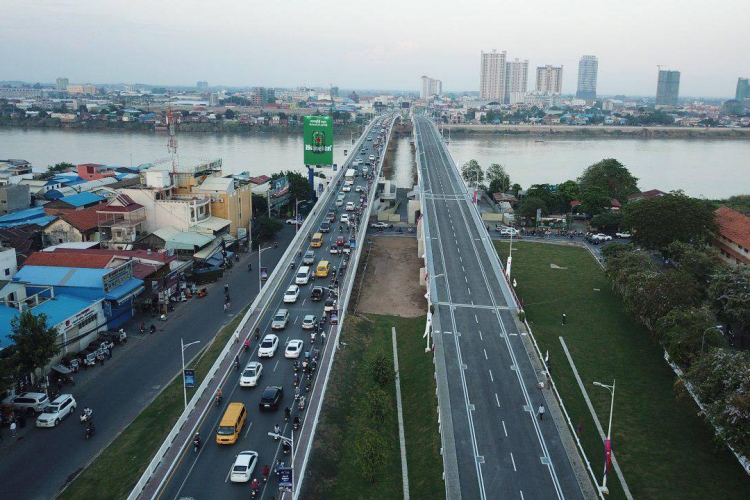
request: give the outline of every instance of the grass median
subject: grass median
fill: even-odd
[[[303,498],[350,499],[390,499],[403,497],[403,488],[396,407],[395,387],[392,382],[385,388],[391,403],[388,413],[376,427],[365,414],[367,393],[373,386],[371,363],[376,353],[387,353],[392,370],[392,355],[391,327],[396,327],[398,346],[406,445],[411,499],[431,499],[444,497],[444,485],[442,479],[442,460],[439,454],[439,436],[435,412],[437,405],[433,372],[432,357],[424,353],[423,338],[425,317],[411,319],[389,316],[359,315],[347,317],[342,340],[349,345],[337,354],[302,492]],[[378,470],[374,482],[364,477],[357,462],[356,442],[362,434],[375,426],[382,439],[385,462]]]
[[[169,433],[184,409],[182,386],[182,378],[178,375],[116,438],[58,497],[63,500],[75,500],[83,498],[110,499],[119,499],[126,498]],[[195,359],[196,381],[200,384],[223,349],[226,343],[246,312],[246,307],[233,319]],[[190,393],[196,389],[188,389],[188,397],[192,397]]]
[[[513,276],[518,282],[516,292],[523,300],[527,317],[542,352],[550,352],[551,370],[573,424],[582,423],[581,441],[600,482],[603,465],[603,445],[558,338],[563,337],[605,432],[609,416],[610,392],[593,384],[594,380],[609,385],[617,379],[612,430],[613,448],[633,497],[639,499],[750,499],[750,484],[746,475],[734,457],[724,446],[715,444],[713,431],[698,415],[698,408],[690,397],[675,389],[676,377],[663,358],[663,350],[648,331],[630,318],[619,295],[613,292],[600,267],[586,250],[576,247],[514,241]],[[611,499],[624,499],[625,495],[615,474],[610,472],[608,482]],[[503,259],[507,257],[508,243],[494,243]],[[562,324],[562,314],[567,316],[566,325]]]

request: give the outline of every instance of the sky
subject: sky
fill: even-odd
[[[211,86],[324,87],[332,85],[347,89],[419,90],[422,74],[442,80],[444,91],[478,91],[480,52],[494,49],[507,52],[508,59],[529,59],[529,89],[533,89],[536,66],[563,65],[563,93],[576,92],[578,59],[586,53],[599,58],[598,94],[655,95],[658,66],[681,71],[680,96],[733,97],[738,77],[750,77],[747,30],[750,25],[750,4],[745,0],[646,0],[528,0],[524,2],[423,0],[329,0],[325,2],[233,0],[117,0],[36,0],[32,2],[2,1],[3,28],[0,32],[0,80],[53,82],[60,75],[75,83],[146,83],[160,85],[192,85],[203,79]]]

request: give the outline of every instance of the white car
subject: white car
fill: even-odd
[[[500,229],[500,235],[511,235],[516,236],[520,234],[519,230],[515,228],[511,227],[504,227]]]
[[[348,202],[346,205],[345,210],[348,211],[353,211],[355,210],[355,206],[354,202]]]
[[[304,222],[302,219],[298,219],[290,218],[292,219],[287,219],[285,222],[286,224],[293,225],[297,224],[300,225]]]
[[[342,188],[342,191],[345,192],[351,192],[351,184],[347,183],[345,183]]]
[[[307,329],[305,330],[313,329],[317,324],[317,318],[313,315],[306,315],[303,319],[302,323],[301,324],[302,329]]]
[[[299,296],[300,290],[299,286],[295,285],[290,285],[284,294],[283,299],[283,303],[294,303],[298,300]]]
[[[278,347],[279,341],[278,337],[273,334],[267,334],[263,339],[258,349],[258,357],[273,357]]]
[[[255,361],[249,361],[245,367],[241,375],[239,385],[242,387],[252,387],[256,386],[262,374],[263,368],[262,363]]]
[[[631,234],[626,232],[621,232],[623,233],[618,232],[614,234],[616,235],[616,237],[625,239],[630,238],[631,238]]]
[[[340,253],[339,247],[336,245],[331,245],[329,249],[330,254],[335,255]]]
[[[284,356],[289,359],[294,359],[299,358],[304,345],[304,341],[297,339],[293,339],[287,343]]]
[[[345,213],[341,215],[340,219],[340,223],[348,223],[349,221],[349,215]]]
[[[55,427],[66,417],[74,412],[76,408],[76,402],[71,394],[62,394],[48,405],[36,419],[36,427]]]
[[[281,330],[285,329],[287,324],[289,320],[289,313],[287,309],[279,309],[275,315],[272,320],[271,327],[272,330]]]
[[[251,480],[253,473],[258,461],[258,453],[251,451],[243,451],[238,454],[231,471],[230,478],[230,482],[248,482]]]
[[[603,233],[599,233],[594,236],[601,242],[606,241],[611,241],[612,239],[612,237]]]
[[[371,225],[369,226],[372,228],[378,229],[376,228],[382,228],[384,229],[390,227],[390,224],[386,222],[377,222],[369,224]]]
[[[362,191],[362,187],[358,185],[355,188],[355,192],[360,192]]]

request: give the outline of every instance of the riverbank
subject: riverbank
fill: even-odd
[[[528,124],[510,125],[481,125],[459,124],[457,125],[445,125],[442,129],[449,130],[452,136],[460,136],[480,134],[511,135],[542,137],[565,136],[587,138],[605,137],[610,138],[673,139],[745,139],[750,138],[750,128],[736,128],[732,129],[724,128],[668,127],[601,126],[551,125],[532,125]]]

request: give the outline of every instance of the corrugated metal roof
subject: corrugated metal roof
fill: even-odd
[[[13,281],[18,282],[23,282],[36,285],[61,286],[88,288],[103,288],[102,277],[112,271],[111,269],[83,269],[60,267],[25,266],[19,270],[17,274],[13,277]]]
[[[199,190],[213,191],[224,192],[228,193],[233,191],[233,187],[234,181],[232,178],[218,177],[209,177],[199,186]]]
[[[194,250],[195,247],[202,248],[212,242],[214,238],[210,236],[193,232],[180,232],[172,236],[166,240],[165,249],[186,250]]]
[[[194,225],[189,228],[191,231],[195,231],[203,233],[210,233],[212,234],[216,231],[220,231],[229,226],[232,223],[229,220],[213,216],[210,216],[209,218]]]
[[[105,200],[103,197],[87,192],[77,194],[63,197],[59,200],[75,207],[81,207],[83,206],[101,202]]]
[[[169,240],[173,236],[181,232],[181,231],[171,226],[166,226],[155,231],[154,230],[152,234],[156,236],[165,241]]]

